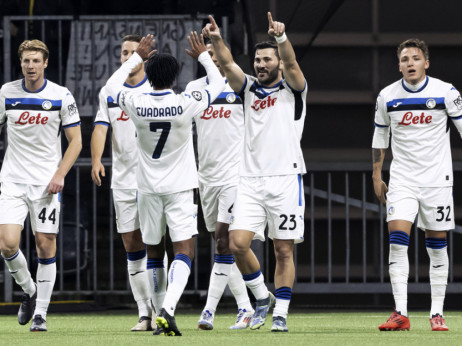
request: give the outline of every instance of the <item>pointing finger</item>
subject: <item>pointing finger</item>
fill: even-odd
[[[271,12],[268,12],[268,21],[270,26],[274,25],[273,24],[273,20],[272,17]]]

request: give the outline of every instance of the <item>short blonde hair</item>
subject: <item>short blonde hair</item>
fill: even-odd
[[[42,53],[44,61],[48,60],[49,54],[49,50],[45,43],[39,40],[35,39],[33,40],[26,40],[19,45],[18,53],[20,60],[22,57],[22,53],[25,51],[38,51]]]

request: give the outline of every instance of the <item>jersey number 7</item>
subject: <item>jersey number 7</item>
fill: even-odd
[[[162,131],[159,139],[152,156],[153,159],[159,159],[161,155],[163,149],[168,137],[171,127],[171,123],[169,122],[151,122],[150,125],[150,131],[153,132],[157,132],[157,130],[161,130]]]

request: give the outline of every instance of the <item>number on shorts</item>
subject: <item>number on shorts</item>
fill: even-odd
[[[153,159],[159,159],[161,155],[162,151],[164,147],[170,131],[171,127],[171,123],[169,122],[151,122],[150,125],[150,131],[153,132],[157,132],[158,129],[162,130],[161,134],[152,156]]]
[[[296,222],[295,215],[293,214],[289,215],[289,218],[287,215],[283,214],[281,214],[280,217],[282,220],[282,221],[279,227],[280,230],[294,230],[296,227]],[[287,222],[288,220],[291,224],[291,227],[287,228],[285,225]]]
[[[42,222],[43,223],[45,223],[46,219],[46,208],[43,208],[39,214],[38,217]],[[48,217],[48,220],[52,221],[53,224],[55,224],[56,220],[56,208],[54,208]]]
[[[438,207],[437,208],[437,214],[440,214],[440,217],[435,220],[438,222],[440,222],[444,220],[448,222],[449,221],[451,221],[450,214],[450,206],[448,206],[445,208],[444,206],[440,206]],[[446,219],[445,216],[444,209],[448,210],[447,211],[446,216]]]

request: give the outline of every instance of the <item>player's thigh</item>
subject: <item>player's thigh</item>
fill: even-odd
[[[416,217],[419,210],[418,188],[398,185],[399,186],[390,185],[389,190],[387,194],[387,200],[386,204],[387,212],[387,217],[386,221],[390,224],[392,221],[401,220],[409,222],[414,223]],[[396,229],[391,231],[406,231],[404,230]]]
[[[116,217],[117,232],[120,233],[132,232],[140,228],[138,209],[137,200],[137,193],[135,189],[113,189],[113,196],[114,206]]]
[[[197,229],[197,206],[194,202],[193,190],[188,190],[180,192],[161,196],[163,198],[165,209],[165,215],[169,229],[169,234],[172,242],[178,242],[187,240],[198,234]]]
[[[60,203],[61,195],[60,193],[54,194],[48,194],[48,186],[29,186],[28,196],[31,225],[34,233],[37,232],[51,234],[57,234],[59,231],[60,209]]]
[[[230,221],[229,231],[238,230],[249,231],[255,234],[254,238],[265,242],[265,236],[264,232],[267,221],[267,215],[264,207],[265,201],[262,179],[261,177],[241,177],[237,190],[236,199],[232,211],[232,215]]]
[[[216,225],[218,214],[219,199],[220,187],[214,186],[208,186],[201,184],[199,184],[200,197],[204,219],[208,232],[215,232]]]
[[[142,230],[142,234],[143,242],[148,245],[156,245],[160,243],[165,234],[166,226],[166,220],[164,212],[164,204],[161,196],[154,194],[143,194],[142,192],[138,192],[138,207],[140,226]]]
[[[26,219],[29,209],[27,202],[27,184],[19,184],[7,182],[2,182],[0,188],[0,225],[20,225],[21,229],[24,227],[24,220]]]
[[[453,192],[452,187],[437,187],[433,188],[421,188],[420,204],[418,220],[418,227],[424,230],[441,231],[446,231],[455,228],[454,217]]]
[[[265,205],[268,215],[269,236],[271,239],[292,240],[296,243],[302,242],[304,238],[304,213],[305,207],[303,183],[302,179],[300,175],[288,175],[286,176],[279,176],[267,177],[267,196]]]

